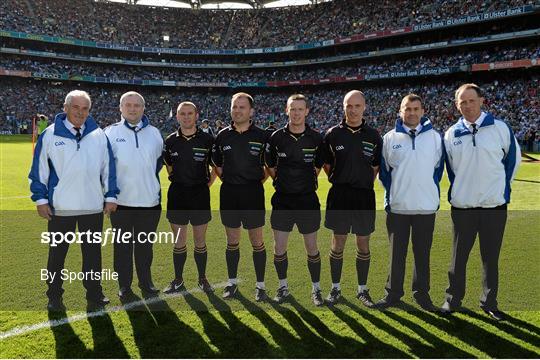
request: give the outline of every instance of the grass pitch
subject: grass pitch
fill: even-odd
[[[39,269],[46,266],[47,246],[39,243],[39,234],[46,229],[46,221],[38,217],[29,196],[27,176],[31,161],[31,142],[24,136],[2,136],[0,140],[0,208],[2,212],[0,226],[0,357],[230,357],[459,357],[539,358],[540,354],[540,284],[539,245],[540,164],[523,162],[514,184],[505,238],[501,252],[499,302],[501,310],[508,310],[510,321],[495,323],[478,310],[478,297],[481,291],[481,266],[478,244],[474,248],[469,259],[467,292],[463,305],[469,310],[448,318],[418,310],[411,299],[412,251],[409,251],[403,308],[382,312],[363,308],[355,298],[354,240],[348,240],[342,282],[344,302],[332,308],[316,308],[309,302],[310,284],[302,238],[296,233],[292,233],[289,242],[289,281],[294,300],[283,306],[255,303],[253,299],[254,275],[249,242],[245,233],[241,243],[241,257],[239,271],[241,295],[238,300],[223,302],[220,288],[210,297],[196,291],[188,295],[141,303],[129,311],[114,309],[121,304],[116,296],[117,284],[113,281],[103,281],[105,294],[111,298],[110,312],[102,316],[87,317],[84,311],[84,290],[80,282],[65,283],[65,300],[71,320],[50,324],[46,310],[45,284],[39,279]],[[431,296],[436,304],[442,304],[451,252],[451,225],[446,198],[448,182],[445,178],[441,186],[441,210],[437,216],[431,260]],[[374,300],[382,297],[388,268],[388,246],[383,211],[377,213],[377,225],[370,244],[372,257],[368,283]],[[227,279],[224,257],[225,239],[218,212],[214,212],[207,236],[209,253],[208,276],[211,282],[220,285]],[[154,283],[163,288],[173,277],[171,244],[155,245],[153,268]],[[323,228],[319,233],[319,246],[323,260],[321,280],[325,294],[329,290],[330,280],[328,257],[331,233]],[[272,263],[272,238],[269,226],[264,230],[268,255],[266,284],[271,296],[275,294],[277,279]],[[188,241],[189,254],[185,274],[187,289],[196,288],[196,270],[192,255],[193,245]],[[71,245],[65,268],[80,271],[80,251],[78,245]],[[319,199],[324,208],[328,187],[327,177],[320,175]],[[103,247],[103,267],[112,269],[112,245]],[[217,209],[219,183],[211,188],[212,209]],[[378,208],[382,210],[383,190],[378,182],[376,186]],[[169,183],[163,170],[161,176],[164,197]],[[267,210],[272,191],[271,182],[266,182]],[[169,230],[163,213],[159,230]]]

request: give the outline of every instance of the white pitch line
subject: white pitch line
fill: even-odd
[[[10,330],[0,333],[0,341],[11,337],[17,336],[41,329],[57,327],[63,325],[94,317],[102,316],[108,313],[112,313],[127,310],[148,304],[151,304],[159,302],[163,300],[177,297],[184,296],[190,293],[197,293],[203,291],[198,287],[193,289],[173,294],[164,294],[160,297],[154,297],[146,299],[143,299],[122,305],[108,308],[100,311],[87,313],[87,312],[82,313],[56,320],[50,320],[35,324],[16,327]],[[215,289],[225,287],[229,282],[223,282],[218,284],[213,285]]]

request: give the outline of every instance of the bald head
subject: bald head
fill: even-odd
[[[346,121],[348,125],[355,126],[359,126],[362,122],[363,114],[366,108],[365,97],[361,91],[357,90],[352,90],[345,95],[343,102],[344,109]]]
[[[345,95],[344,100],[344,104],[352,97],[358,98],[359,96],[365,103],[365,98],[364,93],[358,90],[351,90]]]

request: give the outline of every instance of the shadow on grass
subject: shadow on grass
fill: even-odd
[[[465,351],[446,341],[442,338],[429,332],[419,324],[412,321],[391,310],[382,312],[384,315],[410,329],[432,345],[436,352],[431,355],[436,357],[455,358],[470,358],[474,357],[474,354]],[[421,310],[414,308],[414,310],[409,312],[421,312]]]
[[[237,298],[250,315],[242,311],[234,312],[228,303],[215,294],[207,295],[211,306],[190,294],[185,295],[186,302],[200,320],[203,329],[195,329],[181,320],[165,301],[157,299],[126,311],[133,330],[133,337],[141,358],[193,358],[210,357],[249,358],[285,357],[294,358],[374,358],[439,357],[468,358],[477,356],[422,327],[422,323],[426,323],[456,338],[490,357],[511,358],[538,358],[538,353],[512,341],[512,337],[537,347],[540,339],[538,327],[525,321],[508,316],[507,322],[496,322],[482,314],[466,310],[463,315],[459,314],[448,317],[422,311],[406,303],[399,307],[418,320],[412,320],[395,311],[379,312],[365,309],[342,297],[342,304],[377,328],[398,340],[410,349],[408,353],[396,347],[391,338],[386,341],[370,332],[371,326],[366,326],[341,306],[320,309],[315,311],[330,311],[364,341],[341,335],[339,323],[331,330],[315,312],[305,307],[292,297],[287,306],[269,303],[278,314],[268,313],[266,309],[237,292]],[[51,327],[53,333],[57,358],[125,358],[129,355],[122,341],[117,335],[111,319],[107,313],[102,316],[89,317],[88,321],[92,329],[93,349],[88,349],[69,324]],[[276,346],[257,331],[257,327],[262,325],[267,329]],[[57,320],[67,317],[65,313],[49,313],[49,321]],[[390,321],[397,323],[418,335],[424,342],[395,326]],[[258,322],[246,322],[241,313],[257,318]],[[482,327],[482,323],[500,330],[498,332]],[[278,316],[286,321],[287,325],[282,324],[276,320]]]
[[[340,356],[344,357],[367,358],[380,358],[384,357],[397,358],[408,358],[409,355],[391,345],[385,343],[377,339],[372,335],[360,324],[354,319],[340,310],[335,308],[329,308],[338,318],[346,324],[361,338],[366,342],[364,344],[350,338],[338,335],[328,328],[315,314],[304,307],[293,298],[290,302],[302,319],[317,331],[320,336],[333,344]],[[320,308],[326,310],[326,308]]]
[[[414,356],[422,358],[432,358],[434,354],[434,348],[431,346],[426,344],[404,332],[374,315],[375,311],[361,308],[342,296],[342,303],[371,323],[375,327],[387,333],[407,345],[411,350]],[[335,312],[338,309],[334,309]]]
[[[447,333],[451,334],[466,343],[493,358],[538,358],[538,354],[515,343],[509,340],[502,334],[495,333],[462,318],[457,314],[445,317],[435,314],[426,312],[412,311],[418,309],[406,304],[402,307],[412,315],[425,322]],[[489,323],[500,330],[518,338],[517,329],[503,322],[493,322],[488,318],[478,314],[470,310],[463,309],[463,313],[468,317],[475,319],[479,319]],[[533,345],[538,343],[537,339]]]
[[[51,327],[55,341],[56,358],[80,358],[99,357],[99,354],[94,355],[89,353],[89,351],[79,337],[74,331],[70,323],[67,323],[63,325]],[[67,317],[66,312],[48,312],[49,321],[59,320]]]
[[[254,330],[242,322],[231,310],[229,305],[215,294],[211,292],[208,296],[209,301],[218,312],[214,311],[210,312],[205,303],[189,293],[184,296],[187,303],[195,312],[202,322],[205,334],[209,337],[211,343],[218,348],[218,352],[217,356],[229,358],[248,357],[258,358],[271,356],[275,351],[270,345],[267,340]],[[217,312],[225,322],[225,324],[220,321],[216,316]]]
[[[129,355],[121,339],[117,335],[113,324],[109,314],[105,313],[103,316],[89,317],[88,321],[91,327],[94,346],[94,349],[90,357],[97,358],[128,358]],[[77,355],[73,356],[77,358]]]
[[[160,299],[157,301],[152,297],[153,302],[131,309],[127,313],[133,329],[133,336],[141,358],[190,358],[213,357],[214,353],[202,336],[191,327],[180,320],[177,315],[169,306],[166,301]]]
[[[274,317],[268,314],[266,310],[262,308],[257,304],[249,300],[240,293],[237,297],[241,303],[252,315],[258,319],[271,335],[273,339],[279,347],[280,353],[275,356],[291,358],[322,358],[342,357],[336,352],[334,347],[311,331],[291,310],[283,308],[270,301],[270,305],[280,313],[289,323],[294,330],[292,332],[276,321]]]

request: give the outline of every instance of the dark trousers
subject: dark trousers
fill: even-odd
[[[148,241],[148,234],[156,231],[160,219],[161,211],[161,205],[149,208],[137,207],[118,206],[117,211],[111,214],[111,223],[116,232],[121,231],[121,234],[130,233],[129,241],[125,242],[120,242],[116,241],[114,244],[114,269],[118,274],[119,288],[130,288],[133,280],[133,257],[135,261],[135,266],[139,282],[139,287],[144,288],[153,286],[151,274],[151,268],[153,257],[153,244]],[[154,241],[151,236],[150,240]]]
[[[436,214],[429,214],[421,215],[417,214],[411,215],[388,213],[386,221],[391,250],[390,257],[390,270],[385,289],[387,296],[397,300],[401,298],[404,294],[403,287],[404,280],[406,259],[408,249],[409,239],[412,231],[411,239],[414,256],[414,268],[412,286],[413,296],[417,299],[424,299],[429,297],[430,283],[430,253],[433,235]]]
[[[69,232],[75,232],[77,227],[80,234],[89,231],[93,233],[101,233],[103,224],[103,213],[74,216],[53,216],[48,223],[48,230],[50,233],[55,232],[65,234]],[[54,246],[49,246],[47,269],[49,273],[47,296],[51,299],[57,299],[61,297],[64,291],[62,287],[63,281],[61,278],[61,272],[64,267],[65,260],[69,247],[69,243],[64,241]],[[90,271],[101,272],[102,268],[101,253],[101,243],[92,243],[92,236],[81,235],[82,267],[82,271],[87,275]],[[99,280],[90,280],[88,275],[83,280],[83,285],[86,290],[86,298],[90,301],[96,301],[103,297],[101,284]],[[51,275],[55,276],[51,281]]]
[[[451,213],[453,224],[453,253],[450,268],[448,273],[449,279],[449,286],[446,291],[446,300],[454,307],[460,306],[465,293],[466,273],[466,267],[469,255],[478,233],[480,246],[480,251],[483,267],[483,292],[480,299],[480,305],[486,309],[497,309],[498,277],[498,263],[507,217],[506,204],[496,208],[484,209],[480,208],[468,209],[452,208]]]

